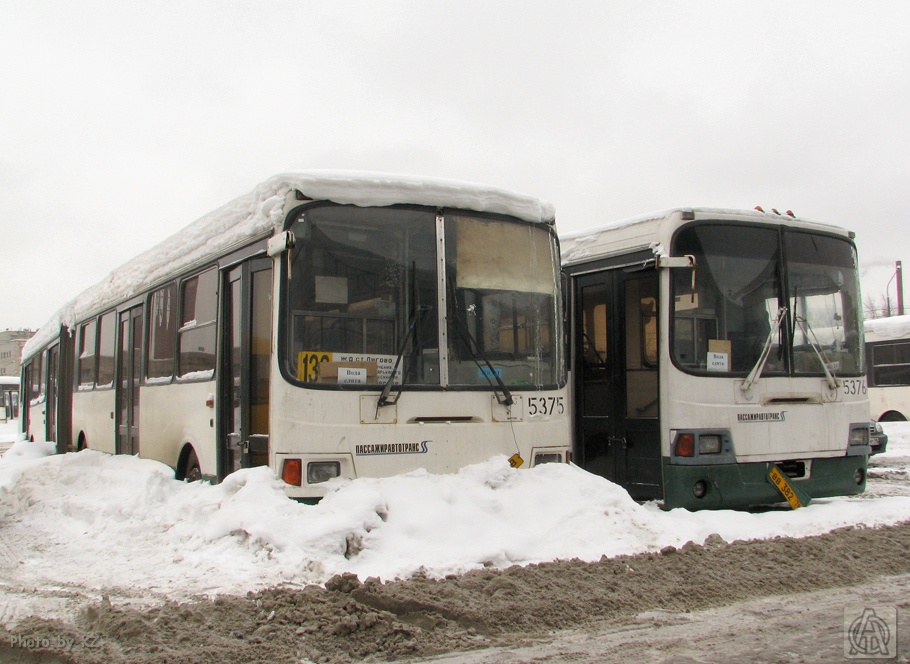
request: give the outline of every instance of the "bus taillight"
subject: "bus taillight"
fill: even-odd
[[[287,484],[295,486],[302,486],[302,463],[300,459],[286,459],[283,461],[282,472],[282,480]]]
[[[688,433],[683,433],[678,435],[676,440],[675,451],[676,456],[685,457],[694,457],[695,441],[694,434]]]

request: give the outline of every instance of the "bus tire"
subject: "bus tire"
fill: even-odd
[[[898,411],[888,411],[879,417],[879,422],[899,422],[908,421],[905,415]]]
[[[86,438],[84,432],[80,432],[77,442],[76,452],[78,452],[88,448]]]
[[[202,479],[201,467],[196,453],[191,445],[186,445],[181,453],[180,462],[178,465],[177,479],[188,482],[194,482]]]

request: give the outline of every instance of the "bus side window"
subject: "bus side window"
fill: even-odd
[[[183,282],[181,288],[181,325],[178,331],[179,343],[178,376],[186,377],[198,372],[210,372],[215,369],[216,314],[217,310],[217,270],[213,268]]]
[[[79,336],[78,363],[77,372],[80,389],[92,389],[95,380],[96,364],[96,321],[92,320],[80,326]]]
[[[172,283],[152,293],[149,302],[148,331],[148,362],[146,376],[150,378],[169,378],[173,376],[177,325],[176,320],[176,284]]]
[[[910,385],[910,342],[902,342],[879,344],[870,344],[871,348],[870,358],[871,362],[870,382],[871,386],[888,385]]]
[[[114,358],[116,331],[116,312],[111,311],[104,314],[99,321],[99,328],[97,334],[99,341],[99,349],[97,359],[97,387],[109,387],[113,384],[114,374]]]
[[[30,365],[30,372],[29,400],[32,401],[38,400],[43,394],[44,390],[44,386],[42,366],[43,352],[36,355],[33,359]]]

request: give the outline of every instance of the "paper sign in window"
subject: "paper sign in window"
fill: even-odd
[[[707,367],[707,371],[726,372],[730,371],[731,342],[728,340],[719,340],[714,339],[708,340]]]
[[[348,279],[344,277],[320,276],[318,274],[315,278],[315,299],[316,303],[325,304],[348,304]]]
[[[343,367],[339,367],[337,380],[339,384],[367,384],[367,369],[363,368]]]

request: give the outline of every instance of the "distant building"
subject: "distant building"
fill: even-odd
[[[35,334],[35,330],[10,330],[0,331],[0,376],[9,376],[18,377],[20,374],[20,364],[22,349],[27,341]]]

